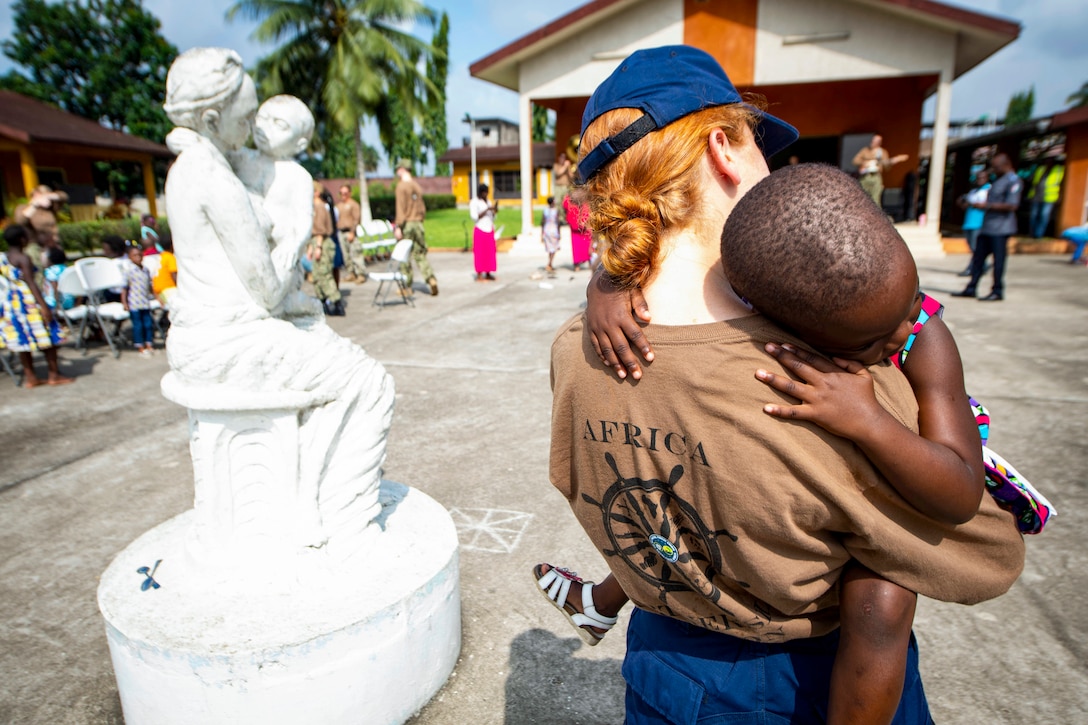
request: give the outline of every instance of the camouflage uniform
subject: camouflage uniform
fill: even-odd
[[[412,239],[413,244],[410,262],[403,263],[400,270],[406,277],[406,287],[411,288],[413,278],[412,263],[416,265],[430,287],[432,295],[438,295],[438,288],[433,269],[428,261],[423,220],[426,211],[421,188],[416,180],[407,175],[397,185],[395,191],[396,211],[395,226],[400,229],[402,238]],[[411,170],[408,160],[402,160],[397,169]]]
[[[336,204],[338,215],[337,223],[341,245],[344,253],[346,273],[353,276],[362,281],[367,280],[368,272],[361,243],[357,236],[356,231],[361,220],[361,210],[359,204],[352,199],[348,198]]]
[[[313,284],[315,296],[323,302],[336,303],[341,299],[341,294],[335,283],[333,272],[333,268],[335,256],[335,242],[330,236],[315,236],[310,240],[311,247],[314,251],[321,250],[318,258],[313,261]]]
[[[428,260],[425,239],[424,225],[422,221],[410,221],[405,223],[402,231],[403,237],[411,239],[413,243],[411,255],[411,261],[401,265],[401,272],[406,275],[406,286],[411,288],[413,276],[412,261],[419,269],[420,273],[428,283],[435,278],[433,269]]]

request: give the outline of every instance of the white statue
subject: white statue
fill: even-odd
[[[339,539],[349,549],[379,512],[378,490],[393,402],[393,382],[380,364],[326,326],[319,303],[299,293],[298,258],[312,226],[312,179],[291,157],[305,149],[313,128],[312,114],[296,98],[276,97],[263,104],[257,118],[259,154],[242,150],[258,108],[255,87],[234,50],[201,47],[181,54],[168,74],[165,110],[177,127],[167,136],[167,144],[178,156],[166,181],[167,207],[178,265],[178,292],[172,307],[167,350],[172,373],[163,391],[192,410],[217,411],[213,424],[243,434],[254,425],[221,420],[232,410],[297,410],[297,430],[278,443],[283,426],[269,425],[261,444],[276,453],[283,445],[296,446],[297,481],[287,480],[309,520],[306,546],[317,548]],[[270,499],[284,494],[258,474],[248,474],[254,481],[212,481],[227,464],[230,442],[209,444],[203,466],[198,459],[199,417],[193,432],[198,526],[210,546],[216,543],[213,530],[224,521],[234,528],[226,539],[244,538],[247,510],[257,517]],[[215,491],[230,485],[229,496]],[[266,535],[273,525],[264,521]]]
[[[252,135],[258,150],[244,148],[229,153],[228,158],[237,175],[260,207],[271,220],[272,254],[293,255],[296,262],[311,235],[313,210],[312,197],[312,176],[293,159],[308,147],[315,125],[313,115],[307,106],[294,96],[278,95],[266,100],[258,109]],[[281,313],[285,316],[321,316],[324,309],[317,299],[300,291],[303,274],[302,266],[295,266],[293,280],[282,304]]]
[[[380,478],[394,399],[393,381],[380,364],[327,326],[321,304],[300,292],[299,256],[311,233],[314,181],[292,158],[307,147],[315,122],[300,100],[280,95],[258,107],[255,89],[235,51],[201,47],[178,55],[168,74],[165,111],[177,126],[166,139],[178,156],[167,177],[167,206],[178,265],[178,292],[172,301],[167,350],[171,367],[161,384],[165,397],[188,408],[195,487],[194,507],[145,532],[117,555],[100,580],[98,595],[125,719],[130,725],[357,723],[400,725],[418,711],[446,681],[459,658],[460,630],[458,535],[449,513],[420,490]],[[242,149],[255,119],[257,151]]]

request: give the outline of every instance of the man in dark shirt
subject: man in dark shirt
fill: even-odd
[[[1001,301],[1003,297],[1003,280],[1008,238],[1017,232],[1016,212],[1019,207],[1022,189],[1022,182],[1015,172],[1008,154],[1000,153],[991,161],[995,178],[985,202],[971,205],[984,210],[984,217],[971,262],[971,280],[963,291],[951,294],[957,297],[976,297],[976,287],[983,273],[987,256],[993,254],[993,285],[990,294],[979,299],[983,301]]]

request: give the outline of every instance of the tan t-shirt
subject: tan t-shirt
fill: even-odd
[[[350,198],[336,204],[338,215],[337,225],[339,230],[346,230],[354,232],[361,221],[361,209],[359,203]]]
[[[414,178],[398,183],[395,190],[395,225],[402,226],[409,221],[423,221],[425,216],[425,206],[422,189]]]
[[[604,369],[593,350],[580,314],[561,328],[551,347],[553,400],[551,478],[631,599],[641,608],[739,637],[768,642],[822,635],[838,626],[838,581],[844,565],[852,558],[906,588],[936,599],[972,603],[998,596],[1014,582],[1023,566],[1024,545],[1010,514],[998,508],[987,495],[973,521],[953,528],[923,517],[891,488],[855,445],[812,424],[779,420],[762,413],[764,403],[788,399],[754,378],[756,368],[781,369],[762,349],[766,341],[802,343],[759,315],[721,323],[678,327],[647,326],[646,332],[657,356],[640,382],[620,382]],[[879,402],[909,428],[917,430],[917,406],[907,380],[888,363],[871,368]]]
[[[333,227],[332,216],[327,205],[322,199],[315,197],[313,208],[314,209],[312,227],[312,235],[316,237],[330,236],[333,231]]]

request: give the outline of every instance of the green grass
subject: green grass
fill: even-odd
[[[470,247],[473,223],[466,209],[445,209],[427,212],[424,223],[427,243],[428,247],[443,248],[465,248],[467,238]],[[517,207],[500,207],[496,217],[496,228],[504,226],[503,237],[514,237],[521,231],[521,210]],[[541,225],[542,211],[534,210],[534,224]]]

